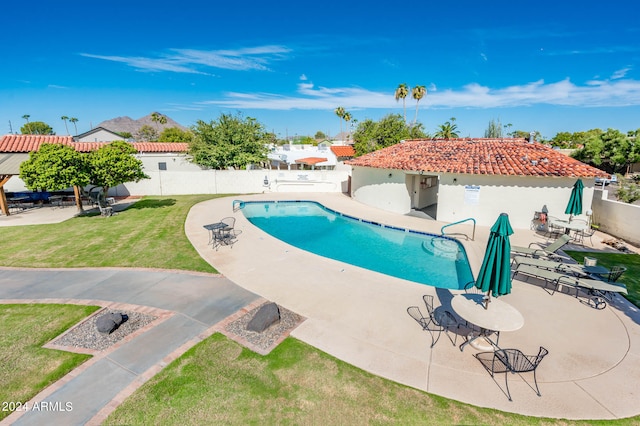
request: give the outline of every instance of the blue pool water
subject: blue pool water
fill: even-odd
[[[462,289],[473,277],[464,249],[460,243],[452,239],[435,235],[385,226],[360,220],[331,210],[316,202],[300,201],[278,202],[241,202],[242,212],[251,223],[271,235],[287,243],[315,254],[344,262],[378,272],[408,280],[441,288],[454,289]]]

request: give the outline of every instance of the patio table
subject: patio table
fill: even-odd
[[[477,348],[481,347],[481,342],[475,342],[482,338],[490,345],[489,349],[498,347],[497,342],[493,342],[490,337],[493,332],[510,331],[514,331],[520,329],[524,324],[524,319],[521,313],[508,303],[496,298],[490,300],[488,309],[484,308],[484,294],[461,294],[453,297],[451,304],[454,311],[461,317],[467,321],[480,327],[480,333],[469,337],[469,339],[460,346],[461,352],[468,343]]]
[[[558,219],[551,219],[549,222],[551,225],[565,229],[565,234],[569,234],[571,230],[572,231],[583,231],[587,229],[586,224],[581,222],[570,222],[566,220]]]

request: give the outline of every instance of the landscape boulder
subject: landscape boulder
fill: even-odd
[[[249,322],[246,327],[247,330],[257,332],[263,332],[272,325],[280,321],[280,312],[278,306],[274,303],[267,303],[259,308],[259,309],[254,316]]]
[[[109,334],[116,330],[124,320],[123,314],[119,313],[112,312],[102,315],[96,319],[96,325],[97,329],[100,333]]]

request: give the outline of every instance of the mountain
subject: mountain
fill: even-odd
[[[97,127],[102,127],[116,133],[127,132],[135,135],[142,126],[147,125],[155,129],[159,129],[159,134],[166,128],[177,127],[183,130],[187,130],[187,128],[178,123],[166,115],[163,115],[167,120],[166,124],[154,123],[151,118],[153,113],[150,114],[141,118],[134,120],[127,116],[114,118],[109,120],[104,121],[98,124]]]

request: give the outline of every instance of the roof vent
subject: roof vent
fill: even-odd
[[[536,166],[538,163],[538,161],[536,160],[531,160],[531,164],[534,166]]]
[[[530,132],[529,137],[530,135],[529,139],[529,143],[532,144],[535,142],[535,132]]]

